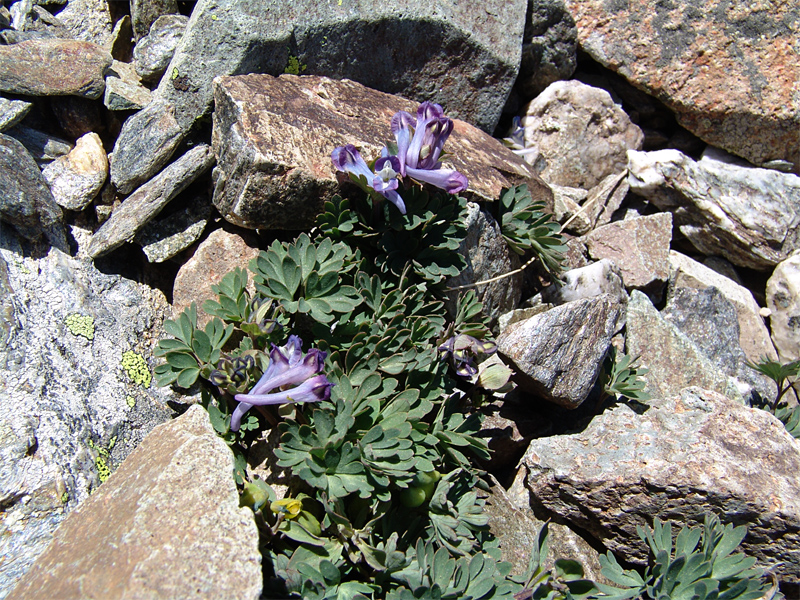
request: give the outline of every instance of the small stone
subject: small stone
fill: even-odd
[[[102,95],[104,87],[104,75],[112,61],[111,55],[103,48],[93,43],[75,40],[55,39],[41,39],[21,42],[16,44],[0,46],[0,91],[35,96],[66,95],[76,95],[94,99]]]
[[[547,183],[590,190],[609,175],[623,172],[627,165],[627,150],[641,148],[643,137],[642,132],[614,102],[607,91],[589,86],[577,81],[559,81],[552,84],[525,108],[522,123],[526,148],[536,150],[525,155],[525,159]]]
[[[592,227],[592,223],[589,218],[582,209],[581,205],[585,203],[588,197],[588,191],[578,188],[548,184],[553,193],[553,211],[554,217],[563,227],[564,231],[568,231],[576,234],[581,235],[590,231]]]
[[[185,30],[189,19],[185,15],[161,15],[153,24],[148,35],[140,39],[136,44],[133,53],[136,70],[143,80],[153,81],[159,79],[165,71]]]
[[[770,312],[770,322],[773,341],[782,363],[800,360],[800,251],[797,251],[778,265],[767,283],[766,291],[767,295],[767,302]]]
[[[559,280],[543,290],[541,299],[546,303],[559,305],[581,299],[592,298],[606,294],[620,305],[625,305],[628,300],[628,295],[625,290],[622,273],[620,269],[615,262],[605,258],[581,268],[572,269],[561,274]]]
[[[110,48],[110,53],[115,61],[129,62],[132,58],[133,42],[133,32],[130,15],[124,14],[115,24],[111,35]]]
[[[661,298],[663,289],[669,277],[669,251],[672,238],[672,216],[669,212],[621,221],[602,226],[582,237],[590,256],[596,260],[609,259],[619,267],[627,290],[638,289],[650,295],[657,301]]]
[[[108,174],[108,160],[100,138],[96,133],[89,133],[77,140],[75,148],[68,154],[53,161],[42,170],[42,175],[49,186],[57,203],[64,208],[71,210],[80,211],[89,205],[104,185]]]
[[[136,41],[137,41],[148,34],[152,25],[160,16],[179,13],[177,0],[130,0],[130,6],[132,26]]]
[[[0,133],[17,125],[29,112],[33,105],[32,103],[21,100],[12,100],[0,97]]]
[[[150,263],[160,263],[173,257],[197,241],[205,230],[212,207],[210,201],[207,197],[195,203],[191,206],[162,220],[149,222],[137,235],[135,241],[140,244]]]
[[[156,177],[130,195],[93,236],[86,253],[92,258],[96,258],[115,249],[124,243],[133,239],[138,231],[160,212],[162,208],[198,177],[212,166],[215,158],[208,145],[199,145],[184,154]]]
[[[622,310],[620,306],[607,295],[579,300],[556,307],[525,320],[509,325],[497,339],[499,352],[512,362],[517,375],[516,381],[522,390],[540,396],[549,401],[571,409],[579,407],[590,393],[598,376]]]
[[[155,598],[220,597],[245,600],[257,600],[262,590],[261,556],[258,549],[258,532],[251,509],[239,506],[239,497],[232,475],[233,455],[227,445],[216,434],[204,409],[196,404],[179,418],[157,427],[98,490],[70,514],[55,534],[51,544],[8,596],[9,600],[38,597],[61,598],[87,596]],[[188,525],[193,523],[191,543],[187,543]]]
[[[105,93],[103,102],[108,109],[113,111],[124,110],[140,110],[149,104],[152,99],[152,94],[148,89],[141,85],[136,85],[126,82],[119,78],[115,77],[107,77]]]
[[[58,14],[58,18],[68,32],[69,38],[91,42],[105,48],[111,48],[113,25],[109,4],[110,0],[69,0],[66,5]]]
[[[54,160],[59,157],[67,155],[71,151],[73,147],[68,141],[22,125],[18,125],[8,130],[6,134],[20,142],[39,164],[45,164]]]
[[[100,106],[94,101],[75,96],[59,96],[50,98],[50,105],[61,129],[71,138],[76,139],[90,132],[101,133],[106,126],[100,113]]]

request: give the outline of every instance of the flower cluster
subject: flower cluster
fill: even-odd
[[[484,341],[465,334],[458,334],[448,339],[438,347],[442,359],[449,361],[456,371],[459,376],[470,378],[477,374],[478,370],[473,361],[479,354],[489,355],[497,351],[497,345],[491,341]]]
[[[443,168],[440,160],[443,146],[453,129],[453,121],[445,116],[441,105],[425,102],[418,107],[416,120],[406,111],[396,112],[391,121],[391,130],[396,139],[397,151],[393,156],[387,147],[383,149],[381,157],[376,160],[373,172],[353,144],[337,147],[332,154],[332,160],[336,169],[353,175],[357,181],[366,182],[366,191],[373,191],[385,197],[397,207],[402,214],[406,214],[406,207],[398,191],[400,178],[408,178],[433,185],[453,194],[467,190],[468,181],[465,176],[457,171]]]
[[[232,431],[238,431],[243,417],[252,406],[259,406],[292,402],[314,402],[329,399],[332,385],[325,375],[321,374],[327,353],[316,349],[310,349],[304,356],[301,349],[302,341],[298,336],[292,334],[283,349],[273,345],[270,355],[270,363],[260,379],[251,391],[246,394],[236,394],[235,398],[239,403],[232,414],[230,427]]]

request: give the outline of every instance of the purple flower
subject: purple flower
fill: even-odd
[[[401,214],[406,214],[406,208],[403,200],[397,191],[399,183],[397,178],[401,166],[397,156],[388,156],[379,158],[375,164],[375,173],[371,170],[354,145],[348,144],[334,149],[331,158],[336,169],[353,175],[357,178],[364,177],[368,187],[387,198],[400,210]]]
[[[497,351],[497,346],[494,342],[481,340],[465,334],[458,334],[448,339],[438,347],[443,359],[449,360],[455,369],[458,375],[469,378],[477,374],[477,369],[473,363],[474,358],[481,354],[492,354]]]
[[[232,431],[238,431],[242,418],[252,406],[259,405],[281,404],[291,402],[301,403],[325,400],[329,398],[332,385],[322,373],[326,353],[317,349],[312,349],[304,356],[301,349],[302,342],[298,336],[292,335],[283,349],[273,345],[270,355],[270,364],[252,390],[246,394],[236,394],[235,398],[239,403],[233,413],[230,426]]]
[[[391,122],[391,128],[397,143],[400,174],[444,189],[449,193],[457,193],[467,189],[468,181],[464,175],[455,170],[441,169],[440,158],[443,146],[453,129],[453,121],[445,116],[440,105],[425,101],[419,106],[412,138],[411,129],[413,117],[403,110],[394,115]]]

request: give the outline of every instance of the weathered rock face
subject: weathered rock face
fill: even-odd
[[[18,124],[29,112],[33,105],[32,103],[21,100],[11,100],[0,97],[0,132],[4,131]]]
[[[547,183],[590,190],[607,176],[624,171],[627,165],[627,150],[640,150],[643,138],[641,131],[612,100],[608,92],[576,81],[560,81],[554,83],[532,101],[524,110],[525,115],[522,119],[525,147],[534,151],[526,154],[525,158]]]
[[[0,518],[0,595],[4,595],[49,543],[53,531],[68,511],[84,501],[106,471],[118,465],[156,424],[172,415],[165,402],[179,399],[169,388],[157,388],[150,383],[153,346],[161,334],[161,324],[170,309],[162,293],[118,276],[103,274],[88,263],[77,261],[55,249],[22,244],[9,228],[0,223],[0,270],[7,269],[8,277],[0,284],[3,300],[0,318],[0,405],[0,503],[5,507]]]
[[[208,145],[198,145],[187,152],[156,177],[140,188],[121,205],[93,236],[90,244],[86,251],[90,257],[95,258],[111,251],[127,241],[131,241],[139,230],[160,212],[166,204],[181,192],[193,181],[212,166],[214,157]]]
[[[800,580],[800,480],[796,477],[800,466],[800,443],[787,433],[782,423],[765,411],[743,407],[713,392],[690,387],[677,396],[650,401],[650,409],[639,415],[624,404],[599,414],[581,433],[534,440],[521,463],[521,477],[531,496],[532,504],[546,509],[593,534],[616,554],[638,564],[646,561],[647,549],[636,534],[636,526],[651,526],[654,518],[692,524],[702,523],[704,512],[716,513],[723,522],[748,525],[749,532],[741,548],[764,565],[784,563],[776,568],[780,578],[790,582]]]
[[[497,339],[499,352],[514,363],[514,369],[517,373],[517,382],[521,388],[567,408],[577,408],[589,394],[595,382],[615,331],[616,324],[623,309],[606,294],[594,298],[582,299],[559,306],[525,320],[509,325]]]
[[[8,130],[6,134],[20,142],[41,167],[61,156],[67,155],[72,149],[73,145],[66,140],[58,137],[20,124],[17,126]]]
[[[510,251],[502,235],[499,225],[489,213],[483,212],[478,204],[469,203],[466,222],[467,234],[458,250],[467,260],[467,267],[456,277],[447,280],[446,285],[450,288],[477,283],[510,272],[521,266],[518,257]],[[484,314],[489,317],[490,324],[494,325],[500,315],[517,307],[521,298],[523,273],[519,272],[512,276],[474,288],[477,299],[482,303]],[[460,292],[451,292],[446,306],[451,315],[457,314],[457,300]]]
[[[743,157],[758,165],[770,160],[785,159],[800,168],[800,104],[796,94],[798,71],[794,60],[800,28],[800,9],[793,3],[732,4],[719,0],[702,3],[663,3],[653,0],[632,3],[595,0],[565,0],[577,24],[579,45],[595,60],[624,76],[637,87],[657,97],[674,110],[681,125],[707,142]]]
[[[643,196],[663,211],[672,211],[677,227],[702,254],[723,256],[735,265],[764,270],[775,265],[800,246],[800,180],[797,176],[766,169],[749,168],[723,161],[719,155],[707,155],[697,162],[676,150],[648,152],[629,152],[629,181],[633,192]]]
[[[402,109],[416,114],[416,104],[401,98],[366,88],[352,81],[339,81],[318,77],[248,75],[217,79],[212,143],[216,156],[214,204],[223,216],[232,223],[249,228],[298,229],[311,226],[326,197],[342,192],[331,159],[333,148],[358,140],[363,155],[369,160],[378,153],[392,136],[389,125],[393,114]],[[454,129],[445,148],[454,154],[447,160],[468,178],[471,187],[465,196],[474,200],[496,200],[502,188],[526,182],[534,200],[552,204],[549,188],[533,174],[529,166],[495,139],[466,123],[454,120]]]
[[[153,23],[162,15],[176,14],[179,12],[178,7],[177,0],[130,0],[131,22],[134,35],[137,41],[148,34]]]
[[[672,216],[668,212],[621,221],[600,227],[581,238],[587,248],[589,255],[595,259],[608,259],[614,262],[620,269],[626,288],[640,290],[650,294],[656,299],[660,299],[664,287],[669,277],[669,247],[672,237]]]
[[[59,11],[57,18],[68,32],[68,37],[93,43],[106,48],[110,48],[113,28],[112,17],[108,0],[69,0],[63,10]]]
[[[376,3],[363,0],[343,6],[312,1],[288,3],[284,0],[200,0],[194,7],[187,29],[169,66],[170,76],[163,78],[154,96],[164,104],[156,104],[127,120],[115,147],[111,178],[123,193],[148,179],[167,162],[174,149],[162,145],[158,123],[163,115],[174,114],[181,136],[185,136],[197,120],[207,113],[212,103],[212,78],[240,73],[266,73],[278,76],[288,68],[294,72],[352,79],[384,92],[441,103],[450,115],[492,132],[518,72],[526,6],[524,1],[490,0],[482,4],[468,5],[450,0],[422,3],[417,0],[400,0],[390,3]],[[152,153],[147,164],[141,160]]]
[[[683,389],[690,386],[696,386],[716,391],[744,403],[744,400],[735,383],[720,371],[719,367],[709,360],[700,348],[674,325],[665,320],[643,293],[635,290],[631,295],[627,311],[626,353],[639,358],[640,364],[649,370],[645,377],[648,392],[655,397],[665,397],[677,394]]]
[[[198,247],[191,258],[181,268],[176,276],[173,292],[173,304],[176,314],[180,313],[191,306],[192,302],[196,303],[198,311],[198,325],[203,327],[210,318],[202,309],[204,300],[217,298],[210,286],[219,283],[224,275],[238,267],[246,270],[249,262],[257,256],[259,251],[256,244],[252,240],[248,242],[240,235],[219,229],[210,234]],[[252,276],[248,271],[248,289],[253,290]]]
[[[165,598],[216,597],[256,600],[260,595],[262,586],[261,557],[258,548],[258,533],[251,509],[239,506],[238,492],[232,477],[233,455],[225,443],[216,434],[204,409],[194,405],[180,418],[155,428],[105,484],[68,517],[57,531],[51,544],[8,597],[14,599],[96,597]]]
[[[620,269],[612,260],[602,259],[594,263],[567,271],[562,274],[557,282],[543,290],[542,295],[543,301],[554,304],[562,304],[573,301],[607,294],[619,304],[626,304],[628,298]]]
[[[0,220],[13,225],[21,235],[30,240],[37,240],[44,234],[58,247],[66,250],[66,242],[63,227],[63,215],[61,209],[56,203],[38,167],[21,143],[10,137],[0,134]]]
[[[40,39],[27,41],[9,45],[0,45],[0,91],[36,96],[63,95],[76,95],[94,99],[102,95],[104,87],[104,73],[111,66],[112,58],[108,51],[93,43],[73,40],[53,39]]]
[[[55,200],[62,207],[71,210],[83,210],[94,198],[99,192],[106,180],[108,173],[108,160],[100,138],[96,133],[89,133],[77,140],[75,148],[68,154],[55,160],[43,169],[42,174],[49,186]]]
[[[161,15],[153,24],[148,35],[139,40],[134,48],[133,53],[136,70],[143,80],[158,80],[165,71],[186,28],[188,17],[177,14]]]
[[[739,328],[739,344],[751,362],[758,362],[763,355],[776,360],[777,355],[764,320],[760,314],[758,305],[749,290],[702,264],[676,251],[670,251],[670,280],[668,298],[673,294],[674,290],[682,288],[703,289],[714,286],[736,309]]]
[[[767,283],[767,303],[771,312],[770,321],[772,332],[772,339],[782,362],[788,362],[800,360],[800,251],[797,251],[778,265]]]

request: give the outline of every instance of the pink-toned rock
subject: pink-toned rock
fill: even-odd
[[[259,251],[253,242],[248,242],[242,236],[219,228],[210,234],[198,247],[193,256],[181,268],[176,277],[173,290],[173,309],[176,316],[195,302],[198,310],[198,326],[204,326],[211,318],[202,309],[203,302],[208,299],[215,299],[216,295],[211,289],[211,285],[218,284],[225,275],[237,267],[247,269],[248,262],[257,256]],[[252,278],[247,285],[253,291]]]
[[[97,598],[216,598],[256,600],[262,591],[261,556],[258,549],[258,533],[251,509],[239,506],[238,492],[232,476],[233,454],[223,440],[217,436],[204,409],[196,404],[179,418],[156,427],[100,488],[70,514],[55,533],[53,541],[8,596],[9,600],[35,600]]]
[[[730,2],[723,0],[663,3],[658,0],[642,0],[637,2],[598,0],[566,0],[566,4],[577,24],[579,45],[594,59],[625,77],[635,86],[655,96],[674,110],[681,125],[705,141],[741,156],[758,165],[771,160],[781,159],[794,163],[795,172],[800,166],[800,101],[797,94],[797,83],[800,72],[797,61],[797,40],[800,35],[800,12],[794,2]]]
[[[616,222],[598,228],[581,238],[588,250],[589,255],[596,260],[610,259],[620,268],[626,289],[638,289],[651,293],[660,298],[662,289],[669,277],[669,248],[672,237],[672,216],[669,212]]]
[[[223,216],[232,223],[248,228],[301,229],[312,226],[325,198],[344,193],[331,160],[331,152],[338,146],[355,143],[366,160],[373,160],[391,138],[390,120],[397,111],[404,110],[416,114],[418,103],[368,88],[349,80],[338,81],[323,77],[283,75],[279,77],[256,74],[218,78],[215,84],[215,105],[212,144],[217,157],[213,202]],[[452,155],[446,160],[469,179],[469,190],[462,195],[473,201],[496,200],[502,188],[526,182],[534,200],[552,207],[552,193],[528,164],[492,137],[469,124],[455,119],[453,132],[444,148]]]

